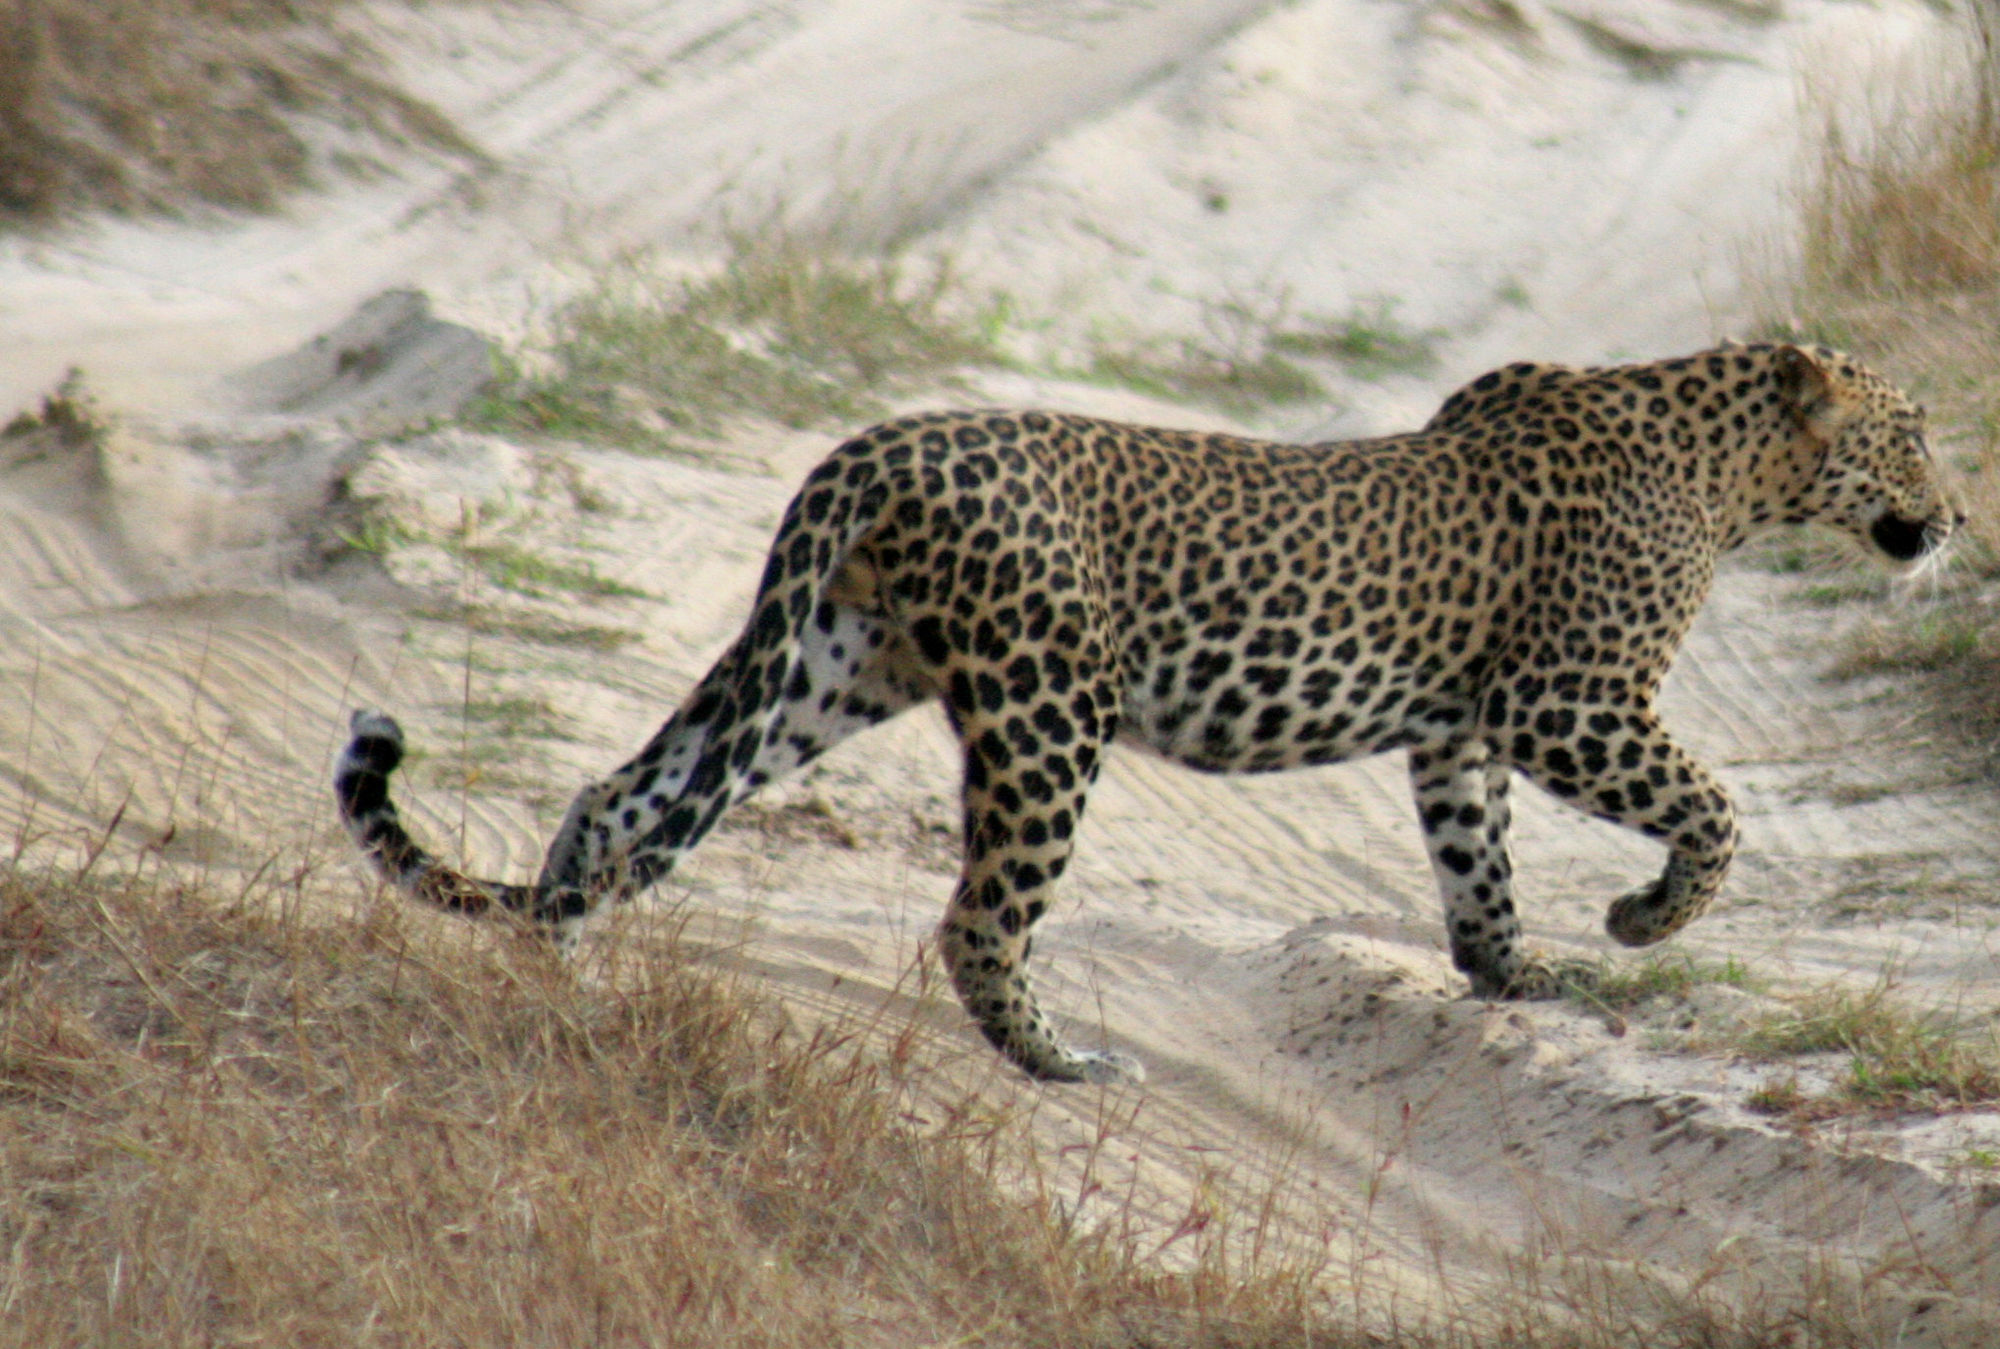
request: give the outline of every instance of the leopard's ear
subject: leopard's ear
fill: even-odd
[[[1831,442],[1853,415],[1855,409],[1838,374],[1816,352],[1794,345],[1784,345],[1775,349],[1774,355],[1781,394],[1807,432],[1821,442]]]

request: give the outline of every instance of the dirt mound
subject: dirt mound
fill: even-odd
[[[379,435],[452,418],[492,381],[497,350],[489,340],[466,326],[436,318],[423,292],[407,288],[387,291],[366,301],[343,322],[292,352],[255,365],[224,382],[246,413],[280,414],[338,424],[361,435]]]

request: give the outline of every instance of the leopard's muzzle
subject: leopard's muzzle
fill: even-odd
[[[1914,520],[1888,511],[1869,527],[1870,537],[1881,551],[1897,561],[1911,561],[1933,552],[1942,547],[1956,529],[1965,522],[1962,512],[1950,517],[1928,520]]]

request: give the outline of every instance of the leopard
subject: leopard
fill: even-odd
[[[939,704],[961,750],[961,867],[934,944],[963,1008],[997,1051],[1035,1080],[1108,1083],[1143,1078],[1142,1066],[1118,1051],[1071,1048],[1038,1003],[1028,972],[1033,933],[1070,861],[1108,746],[1121,741],[1206,773],[1266,773],[1401,751],[1443,911],[1449,958],[1480,1000],[1553,997],[1558,965],[1527,947],[1512,890],[1509,790],[1517,773],[1567,805],[1664,845],[1660,874],[1610,902],[1604,926],[1616,944],[1647,947],[1681,931],[1714,901],[1739,842],[1730,793],[1661,723],[1654,700],[1725,555],[1770,528],[1813,524],[1846,534],[1892,570],[1928,566],[1965,522],[1940,478],[1920,406],[1856,358],[1814,344],[1733,342],[1682,357],[1619,365],[1508,364],[1457,389],[1418,431],[1310,445],[1153,427],[1060,412],[988,410],[902,415],[850,437],[810,471],[780,520],[742,631],[633,758],[575,795],[532,884],[477,879],[438,860],[403,826],[388,784],[405,751],[402,727],[385,712],[357,709],[334,778],[339,811],[361,852],[401,892],[459,914],[504,913],[573,941],[577,923],[660,882],[742,800],[859,732],[922,705]]]

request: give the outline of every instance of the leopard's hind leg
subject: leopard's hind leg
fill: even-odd
[[[1036,997],[1029,969],[1033,927],[1046,912],[1070,858],[1104,751],[1116,734],[1122,698],[1105,638],[1110,621],[1083,586],[1073,583],[1021,601],[1023,627],[1049,631],[1052,639],[1038,659],[1026,649],[1009,660],[980,650],[977,630],[934,614],[913,623],[914,641],[926,653],[963,752],[963,865],[939,932],[939,951],[962,1003],[990,1043],[1031,1076],[1046,1081],[1103,1083],[1144,1080],[1140,1064],[1114,1051],[1076,1049],[1064,1043]]]
[[[803,766],[845,738],[931,697],[932,688],[900,633],[886,622],[849,605],[824,600],[798,630],[760,648],[752,628],[730,648],[634,759],[577,794],[549,850],[536,885],[513,885],[466,876],[436,860],[405,829],[389,793],[389,778],[403,757],[403,732],[393,719],[370,710],[354,713],[352,737],[336,769],[335,788],[343,818],[362,850],[397,887],[417,898],[457,912],[476,914],[498,907],[565,928],[610,901],[626,898],[667,875],[733,805],[761,786]]]
[[[933,690],[900,633],[886,621],[848,605],[824,600],[784,652],[760,653],[747,631],[633,760],[578,794],[546,857],[539,886],[549,918],[561,921],[582,917],[608,899],[622,899],[660,880],[738,803],[761,787],[809,763],[841,741],[930,697]]]

